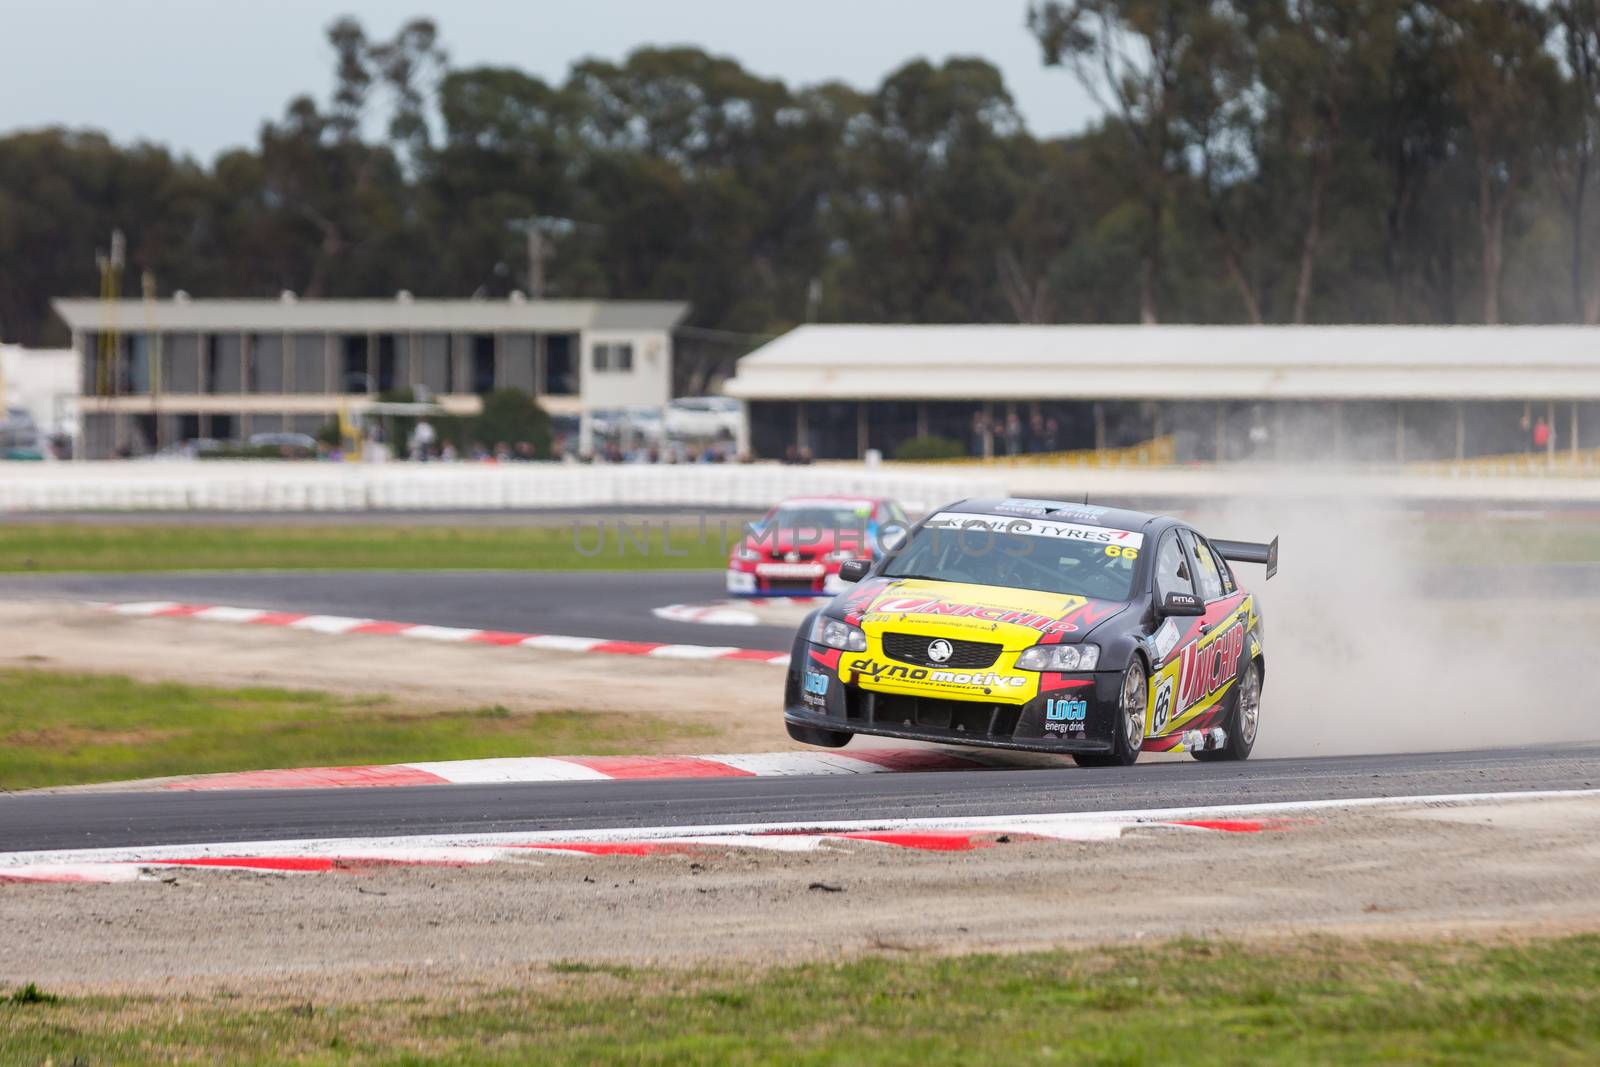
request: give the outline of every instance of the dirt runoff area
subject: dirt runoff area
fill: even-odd
[[[148,881],[107,885],[13,885],[0,888],[0,982],[36,981],[58,991],[205,992],[244,990],[273,995],[315,990],[319,1000],[430,994],[452,983],[498,987],[540,980],[557,961],[685,966],[732,964],[754,966],[876,953],[1006,951],[1201,936],[1243,940],[1311,935],[1478,938],[1600,930],[1600,798],[1516,801],[1478,806],[1321,812],[1277,833],[1231,834],[1149,828],[1095,843],[1016,841],[964,853],[926,853],[868,844],[814,853],[731,851],[630,857],[548,856],[471,868],[381,868],[362,873],[281,875],[182,869]]]
[[[768,662],[676,660],[547,651],[373,636],[333,636],[273,627],[212,623],[186,619],[129,618],[71,603],[41,600],[0,602],[0,667],[26,667],[129,676],[133,679],[225,687],[268,686],[362,696],[388,696],[410,708],[448,710],[498,704],[514,712],[583,710],[648,715],[651,708],[671,709],[672,722],[706,727],[700,738],[673,743],[673,752],[688,754],[799,748],[785,734],[780,715],[784,671]]]

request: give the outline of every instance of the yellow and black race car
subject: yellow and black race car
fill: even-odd
[[[796,637],[787,675],[784,716],[791,737],[809,744],[838,748],[860,734],[1071,754],[1082,765],[1128,765],[1144,751],[1188,751],[1201,760],[1247,759],[1257,736],[1265,668],[1261,617],[1255,597],[1240,585],[1228,561],[1265,564],[1268,579],[1277,571],[1277,545],[1210,540],[1179,520],[1118,509],[1047,500],[1007,499],[954,503],[923,520],[877,561],[847,561],[840,578],[857,584],[808,617]]]

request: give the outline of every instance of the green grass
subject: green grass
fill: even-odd
[[[271,525],[221,525],[0,524],[0,572],[225,570],[230,569],[438,569],[579,570],[712,569],[723,567],[740,526],[733,519],[708,520],[703,536],[697,523],[674,520],[664,541],[665,519],[617,519],[608,517],[550,526],[485,526]],[[1600,522],[1558,518],[1547,522],[1488,520],[1473,522],[1422,519],[1416,525],[1416,553],[1429,564],[1600,562]],[[619,521],[626,521],[626,539],[619,529]]]
[[[624,754],[655,751],[706,733],[705,729],[640,715],[576,712],[514,713],[500,706],[438,711],[405,706],[385,697],[342,697],[324,693],[266,688],[220,689],[177,684],[145,684],[125,678],[22,669],[0,671],[0,788],[17,789],[194,773],[273,768],[557,754]]]
[[[649,969],[585,971],[558,964],[535,986],[484,993],[445,987],[432,996],[349,1005],[320,1001],[314,984],[294,1000],[264,1001],[235,993],[177,998],[74,998],[0,1006],[0,1061],[9,1062],[312,1064],[827,1064],[908,1065],[1058,1063],[1094,1065],[1419,1064],[1588,1064],[1600,1061],[1600,938],[1588,936],[1513,946],[1317,943],[1282,948],[1182,942],[1152,948],[947,958],[901,956],[746,973],[683,973]]]
[[[628,520],[626,539],[620,532],[616,518],[544,527],[460,526],[180,525],[0,524],[0,572],[53,571],[144,571],[246,569],[446,569],[583,570],[690,569],[723,567],[740,527],[730,519],[723,531],[714,520],[707,523],[704,539],[696,523],[674,524],[665,543],[663,520]]]

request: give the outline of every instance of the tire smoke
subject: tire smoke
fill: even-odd
[[[1264,616],[1266,669],[1261,728],[1253,754],[1263,757],[1419,752],[1600,739],[1600,718],[1588,673],[1600,643],[1600,617],[1587,597],[1553,597],[1527,589],[1523,576],[1538,564],[1494,563],[1494,545],[1545,534],[1538,523],[1497,521],[1486,513],[1432,516],[1356,497],[1295,498],[1289,483],[1283,495],[1269,494],[1192,516],[1199,529],[1223,539],[1264,540],[1280,536],[1280,571],[1267,583],[1259,566],[1233,565],[1244,586],[1259,594]],[[1460,523],[1480,523],[1488,564],[1466,568],[1442,561],[1434,541],[1443,529],[1461,541]]]

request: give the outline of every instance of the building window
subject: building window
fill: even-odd
[[[395,334],[385,333],[377,335],[377,375],[376,388],[379,393],[388,393],[396,389],[403,381],[405,374],[399,367]]]
[[[471,337],[471,365],[470,369],[472,392],[482,395],[492,391],[496,386],[496,340],[494,334],[476,334]]]
[[[345,334],[340,336],[340,383],[343,393],[364,394],[372,393],[374,382],[370,374],[368,364],[368,336],[364,334]]]
[[[578,347],[576,334],[554,334],[546,337],[541,393],[548,395],[577,395],[579,391],[578,363],[575,357]]]
[[[593,349],[594,368],[597,373],[630,373],[633,368],[633,347],[631,343],[606,343],[595,345]]]

